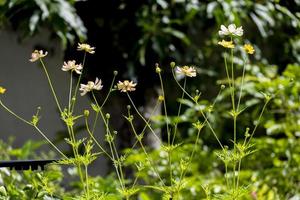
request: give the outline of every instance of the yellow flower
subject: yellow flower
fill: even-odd
[[[78,45],[77,50],[80,51],[84,51],[88,53],[93,54],[95,53],[95,47],[91,47],[89,44],[81,43],[83,44],[78,43]]]
[[[255,51],[253,46],[250,44],[245,44],[243,47],[244,50],[249,54],[254,54]]]
[[[0,94],[4,94],[6,91],[6,89],[0,86]]]
[[[232,41],[227,41],[223,40],[220,42],[219,40],[218,44],[226,48],[231,48],[232,50],[235,46]]]
[[[158,98],[158,100],[162,102],[163,100],[164,102],[164,96],[160,95]]]
[[[122,92],[129,92],[134,91],[136,90],[135,86],[138,85],[132,81],[124,80],[126,81],[121,82],[120,80],[117,85],[119,91],[120,90]]]
[[[194,67],[184,66],[182,67],[177,67],[176,69],[176,73],[180,75],[184,75],[190,77],[196,77],[196,69]]]
[[[46,50],[44,54],[43,50],[34,50],[34,52],[32,52],[31,57],[29,60],[30,62],[34,62],[40,59],[41,58],[45,57],[48,53]]]

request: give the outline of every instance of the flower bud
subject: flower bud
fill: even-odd
[[[156,73],[161,73],[161,67],[160,69],[157,65],[156,67]]]
[[[162,102],[163,100],[164,102],[164,96],[160,95],[158,98],[158,100]]]
[[[88,117],[90,113],[89,110],[84,110],[84,116],[87,117]]]
[[[176,62],[171,62],[170,65],[171,68],[174,68],[176,64],[174,63]]]

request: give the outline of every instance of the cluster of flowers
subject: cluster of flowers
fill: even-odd
[[[235,24],[231,24],[227,27],[222,24],[220,28],[221,30],[218,32],[220,36],[230,36],[231,38],[230,42],[223,39],[222,41],[218,42],[218,44],[226,48],[232,49],[236,47],[235,46],[232,40],[232,37],[235,36],[242,36],[244,31],[243,30],[242,26],[241,26],[237,28]],[[246,52],[246,53],[250,54],[254,54],[255,51],[253,46],[250,44],[244,44],[243,48]]]
[[[101,79],[100,80],[97,76],[96,79],[93,83],[93,81],[88,81],[87,84],[80,84],[79,92],[80,90],[81,92],[81,96],[83,96],[89,92],[93,90],[101,90],[103,87]],[[82,64],[76,64],[76,60],[68,60],[70,61],[65,61],[62,67],[62,71],[69,71],[74,72],[78,74],[82,74],[83,66]],[[132,81],[125,80],[123,81],[119,81],[117,84],[117,88],[122,92],[128,92],[135,91],[135,88],[137,84]],[[42,50],[36,50],[31,54],[31,58],[29,60],[30,62],[34,62],[44,57],[49,53]],[[77,49],[79,51],[83,51],[87,53],[94,54],[95,52],[95,47],[93,47],[88,44],[80,44],[79,42]],[[2,86],[0,89],[0,93],[4,93],[6,91],[5,90]]]
[[[93,90],[101,90],[103,87],[101,79],[100,80],[97,76],[95,81],[88,81],[87,84],[80,84],[79,90],[82,97]],[[83,66],[82,64],[76,64],[76,60],[68,60],[70,61],[65,61],[62,67],[62,71],[69,71],[74,72],[78,74],[82,74]],[[117,86],[118,90],[120,90],[120,92],[131,92],[136,90],[136,88],[135,88],[137,84],[132,81],[126,80],[122,81],[118,81]],[[183,66],[181,67],[176,67],[176,72],[178,75],[182,75],[190,77],[195,77],[196,75],[196,71],[195,67]],[[44,50],[35,50],[31,55],[30,62],[34,62],[46,56],[49,53],[42,51]],[[79,51],[84,51],[87,53],[94,54],[95,52],[95,47],[92,47],[88,44],[80,44],[79,42],[77,49]],[[4,93],[5,89],[1,87],[0,89],[0,93]]]
[[[219,31],[219,36],[230,36],[231,40],[228,41],[223,39],[223,40],[218,42],[218,44],[226,48],[232,49],[235,48],[235,44],[233,42],[232,37],[237,36],[242,36],[244,32],[242,26],[238,27],[237,28],[235,24],[231,24],[227,27],[222,24]],[[103,87],[101,79],[96,77],[95,81],[88,81],[87,84],[80,84],[80,93],[82,97],[89,92],[93,90],[101,90]],[[83,64],[76,64],[76,60],[69,60],[64,63],[61,69],[64,71],[69,71],[74,72],[81,75],[83,68]],[[137,83],[127,80],[122,81],[118,81],[117,86],[118,90],[122,92],[131,92],[136,90]],[[180,67],[176,67],[176,72],[178,75],[190,77],[196,77],[197,73],[195,67],[185,66]],[[48,55],[48,53],[41,50],[35,50],[31,55],[29,61],[34,62]],[[83,51],[90,54],[95,54],[95,47],[93,47],[88,44],[84,44],[79,43],[77,49],[79,51]],[[250,44],[244,44],[243,48],[247,54],[254,54],[255,51],[253,46]],[[6,89],[0,86],[0,94],[5,93]],[[162,70],[158,67],[159,71],[156,72],[160,72]]]

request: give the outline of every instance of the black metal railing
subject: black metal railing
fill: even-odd
[[[0,161],[0,168],[6,167],[11,169],[9,170],[36,170],[41,169],[39,170],[44,170],[46,165],[48,164],[57,162],[58,160],[53,159],[49,160],[51,159],[47,160],[18,160],[4,161]]]

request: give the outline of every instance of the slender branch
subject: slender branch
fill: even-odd
[[[140,117],[145,123],[151,132],[152,132],[159,142],[161,142],[161,139],[160,139],[152,128],[150,124],[148,122],[139,111],[136,107],[128,92],[126,92],[127,95],[132,105],[137,113]]]
[[[60,112],[61,114],[62,112],[62,110],[56,94],[55,90],[54,90],[52,82],[47,70],[47,69],[42,59],[40,57],[40,61],[41,63],[47,78],[50,88],[56,103],[58,108]]]
[[[83,70],[82,70],[81,74],[79,76],[76,86],[74,93],[74,97],[75,99],[72,105],[71,111],[73,112],[76,102],[77,98],[77,95],[81,79],[82,79]],[[84,52],[83,60],[82,65],[83,69],[84,69],[85,62],[86,58],[86,52]]]

